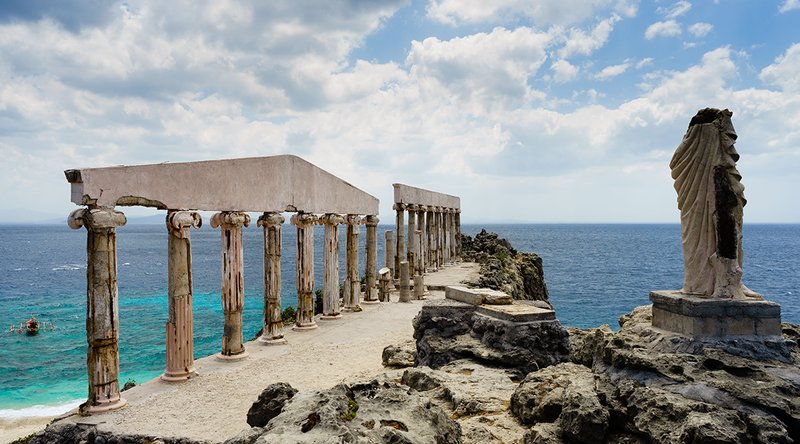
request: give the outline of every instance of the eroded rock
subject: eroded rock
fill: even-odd
[[[316,443],[345,442],[374,443],[419,443],[458,444],[462,442],[460,426],[446,415],[440,408],[432,404],[429,398],[383,377],[364,384],[348,385],[340,384],[330,389],[297,393],[285,404],[283,411],[268,423],[254,443]]]
[[[286,383],[281,382],[270,385],[262,391],[258,398],[251,407],[247,414],[247,423],[252,427],[263,427],[273,418],[279,414],[286,402],[294,396],[298,391]]]
[[[537,300],[549,303],[548,293],[544,277],[542,261],[540,257],[533,253],[522,253],[515,250],[507,240],[500,238],[497,234],[482,230],[473,238],[461,234],[462,254],[463,259],[481,264],[479,277],[472,281],[465,282],[468,286],[487,288],[503,291],[515,299],[522,300]]]
[[[382,353],[382,364],[387,367],[396,368],[401,368],[410,367],[414,365],[416,358],[416,348],[414,340],[410,340],[396,345],[392,345],[385,347]]]

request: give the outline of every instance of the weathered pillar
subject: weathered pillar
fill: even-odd
[[[198,212],[169,210],[166,217],[166,224],[168,232],[168,317],[166,325],[166,371],[161,375],[161,379],[170,382],[185,381],[195,375],[193,353],[193,322],[192,291],[192,277],[190,227],[199,228],[202,224],[202,220]]]
[[[450,262],[454,264],[455,258],[455,225],[454,218],[455,212],[453,208],[448,208],[448,232],[449,254]]]
[[[211,221],[212,228],[221,227],[222,251],[222,289],[221,294],[223,310],[225,316],[221,353],[217,357],[223,360],[238,360],[248,356],[243,344],[242,323],[242,312],[244,305],[243,252],[242,243],[242,227],[249,225],[250,219],[249,215],[243,212],[233,211],[223,211],[212,216]]]
[[[380,219],[374,215],[367,215],[365,219],[366,230],[365,249],[365,281],[366,287],[364,303],[374,303],[379,302],[376,279],[377,261],[377,226]]]
[[[414,293],[415,299],[419,300],[423,299],[425,291],[424,282],[423,270],[420,266],[417,270],[417,274],[413,276],[414,286]],[[421,250],[422,241],[421,230],[416,230],[415,235],[415,241],[417,242],[418,248]]]
[[[428,270],[437,271],[436,262],[434,258],[435,252],[433,214],[433,207],[428,205],[425,215],[426,238],[427,246],[427,264]]]
[[[282,225],[285,221],[284,215],[276,212],[264,212],[259,218],[257,224],[264,228],[264,302],[265,306],[263,320],[263,330],[259,340],[262,344],[274,345],[286,343],[282,318],[281,289],[281,271],[280,262],[282,247]]]
[[[442,213],[442,217],[443,249],[443,263],[446,265],[450,265],[451,262],[450,257],[450,234],[449,223],[450,219],[449,208],[443,208]]]
[[[361,221],[361,217],[353,214],[348,214],[346,218],[347,229],[346,234],[346,278],[344,290],[344,311],[361,311],[360,302],[360,282],[358,268],[358,245],[359,225]]]
[[[67,219],[70,228],[77,229],[83,226],[87,229],[87,312],[86,325],[88,346],[87,355],[88,379],[88,399],[79,409],[84,413],[97,413],[121,407],[127,403],[120,395],[118,379],[119,373],[119,351],[118,347],[119,335],[117,273],[116,248],[116,227],[122,226],[127,222],[124,214],[111,208],[100,208],[86,209],[82,208],[72,212]]]
[[[436,233],[437,267],[441,269],[444,267],[443,244],[442,214],[442,207],[436,207],[435,219],[436,229]]]
[[[410,302],[411,298],[410,291],[410,279],[409,266],[408,261],[401,261],[400,266],[400,274],[399,285],[400,289],[399,294],[399,302]]]
[[[390,277],[394,278],[395,274],[395,249],[396,245],[394,240],[393,231],[391,230],[385,230],[385,255],[384,266],[390,269]]]
[[[344,222],[344,218],[337,214],[324,214],[319,220],[324,226],[323,265],[324,269],[323,280],[323,312],[321,319],[328,320],[341,319],[339,299],[339,254],[338,225]]]
[[[418,206],[417,217],[417,228],[420,232],[419,237],[419,244],[417,262],[416,268],[421,276],[426,273],[426,255],[427,254],[426,247],[427,246],[426,237],[425,216],[427,207],[423,206]]]
[[[389,286],[392,279],[391,278],[389,267],[385,267],[380,270],[379,287],[379,298],[381,302],[389,302]]]
[[[417,205],[413,204],[409,204],[407,207],[409,217],[407,227],[408,230],[406,239],[408,243],[406,260],[409,262],[409,271],[411,276],[416,275],[416,259],[418,254],[417,249],[418,242],[416,238],[416,217]]]
[[[456,234],[456,257],[461,259],[461,227],[460,216],[461,210],[459,208],[455,210],[455,226],[456,226],[455,230]]]
[[[400,269],[400,262],[406,257],[404,233],[405,229],[404,217],[406,205],[402,203],[395,203],[394,208],[396,211],[396,228],[395,232],[396,236],[395,262],[395,266],[393,271],[395,280],[399,277]]]
[[[298,303],[296,320],[293,330],[307,330],[319,328],[314,319],[314,302],[313,298],[314,276],[313,266],[314,262],[313,256],[314,252],[313,227],[316,219],[313,214],[298,212],[292,216],[291,223],[297,226],[296,281],[297,279]]]

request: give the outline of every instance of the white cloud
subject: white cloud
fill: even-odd
[[[595,78],[602,80],[608,80],[619,75],[624,73],[632,65],[628,62],[620,64],[607,66],[595,75]]]
[[[782,13],[788,12],[794,10],[800,9],[800,0],[785,0],[783,4],[779,7],[779,12]]]
[[[565,83],[574,80],[577,76],[579,68],[571,64],[567,61],[562,59],[563,60],[558,60],[552,63],[551,69],[554,73],[553,78],[557,83]]]
[[[485,23],[504,23],[519,17],[526,17],[532,20],[537,26],[544,27],[555,25],[569,26],[579,23],[598,14],[602,10],[612,11],[626,17],[632,17],[636,15],[638,8],[638,0],[544,0],[537,1],[521,0],[496,0],[492,1],[476,0],[431,0],[427,8],[427,16],[434,20],[451,25]]]
[[[654,59],[649,57],[646,57],[637,62],[635,66],[636,69],[641,69],[645,67],[649,66],[653,63]]]
[[[800,71],[800,43],[796,43],[787,49],[785,53],[776,59],[774,63],[764,68],[758,77],[765,83],[778,86],[785,91],[790,92],[800,93],[800,81],[798,81],[798,74]]]
[[[651,40],[658,36],[669,37],[679,36],[681,33],[681,27],[675,20],[668,20],[667,21],[652,23],[646,30],[644,35],[646,39]]]
[[[674,19],[683,15],[687,13],[691,9],[692,5],[689,1],[681,0],[676,2],[669,8],[659,7],[658,12],[664,15],[668,19]]]
[[[687,28],[688,32],[692,35],[696,37],[703,37],[707,35],[713,28],[712,24],[702,22],[698,22],[691,25]]]
[[[597,23],[592,30],[588,33],[581,29],[577,28],[572,28],[566,33],[564,46],[558,51],[558,55],[562,58],[567,58],[576,55],[588,55],[605,45],[615,25],[620,19],[619,15],[614,15]]]
[[[530,28],[521,27],[512,31],[502,28],[496,28],[489,33],[480,33],[464,37],[443,41],[432,37],[421,41],[413,41],[405,63],[411,70],[412,75],[422,78],[434,79],[449,90],[463,98],[474,97],[517,101],[527,99],[532,92],[528,84],[528,78],[538,71],[547,58],[546,49],[551,39],[548,34],[537,32]]]
[[[491,213],[522,220],[584,221],[588,211],[595,220],[661,221],[677,219],[667,164],[693,113],[707,105],[733,109],[743,160],[740,164],[748,189],[748,220],[799,220],[798,207],[778,204],[800,185],[792,168],[800,161],[800,99],[794,74],[800,70],[800,46],[794,45],[760,73],[761,81],[776,88],[738,87],[737,58],[728,47],[710,51],[688,68],[640,73],[647,84],[629,100],[593,85],[564,88],[547,84],[547,93],[533,89],[545,76],[564,81],[594,67],[561,59],[559,53],[584,54],[603,46],[611,31],[594,22],[582,35],[587,44],[566,43],[573,29],[545,32],[526,27],[493,30],[450,39],[428,38],[412,43],[405,59],[398,62],[348,61],[350,55],[397,5],[385,5],[355,13],[344,4],[318,11],[280,3],[281,20],[264,17],[257,5],[237,11],[215,11],[203,5],[186,20],[144,4],[136,14],[76,33],[49,22],[0,24],[0,156],[12,166],[0,180],[0,198],[68,214],[64,168],[295,153],[381,198],[381,213],[391,215],[391,182],[401,181],[462,196],[465,215],[478,220]],[[651,65],[654,61],[639,54],[621,64],[603,68],[607,75]],[[669,54],[658,54],[660,69],[668,67]],[[556,60],[543,70],[549,56]]]

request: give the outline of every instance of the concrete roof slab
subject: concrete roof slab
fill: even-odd
[[[217,211],[302,211],[310,213],[378,214],[379,199],[295,155],[274,156],[191,162],[79,169],[64,171],[72,186],[71,199],[76,204],[108,207],[137,205],[165,209],[177,209]]]

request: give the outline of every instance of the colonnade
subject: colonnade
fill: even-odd
[[[323,315],[319,319],[332,320],[341,318],[341,311],[361,311],[360,303],[378,303],[376,277],[378,216],[370,215],[324,213],[320,215],[299,211],[292,216],[291,223],[297,228],[297,271],[298,309],[293,329],[302,331],[318,328],[314,315],[314,224],[324,225]],[[80,407],[83,413],[95,413],[122,407],[125,403],[119,388],[119,332],[116,245],[116,228],[126,224],[125,215],[113,208],[91,206],[73,211],[68,218],[68,224],[72,229],[87,228],[87,323],[89,392],[87,402]],[[203,220],[197,211],[168,210],[166,220],[168,239],[168,315],[166,326],[166,368],[161,378],[169,382],[184,381],[195,375],[193,350],[191,228],[200,228]],[[238,360],[247,357],[242,334],[242,312],[244,305],[244,283],[242,229],[250,225],[250,215],[239,211],[222,211],[211,216],[211,226],[221,231],[221,296],[224,318],[221,352],[217,357],[222,360]],[[263,333],[259,340],[263,344],[285,344],[283,321],[281,317],[281,280],[280,259],[282,247],[281,229],[285,219],[280,212],[264,212],[256,222],[264,231],[264,302]],[[339,264],[338,227],[345,224],[347,236],[344,308],[339,307]],[[360,224],[366,225],[366,290],[362,302],[358,265],[358,237]]]
[[[460,237],[461,229],[459,208],[454,208],[397,202],[393,208],[396,212],[396,228],[394,232],[390,230],[385,233],[386,247],[386,266],[390,268],[395,279],[400,279],[400,263],[408,260],[410,277],[421,276],[428,272],[434,272],[455,262],[461,255]],[[408,224],[405,216],[408,212]]]

